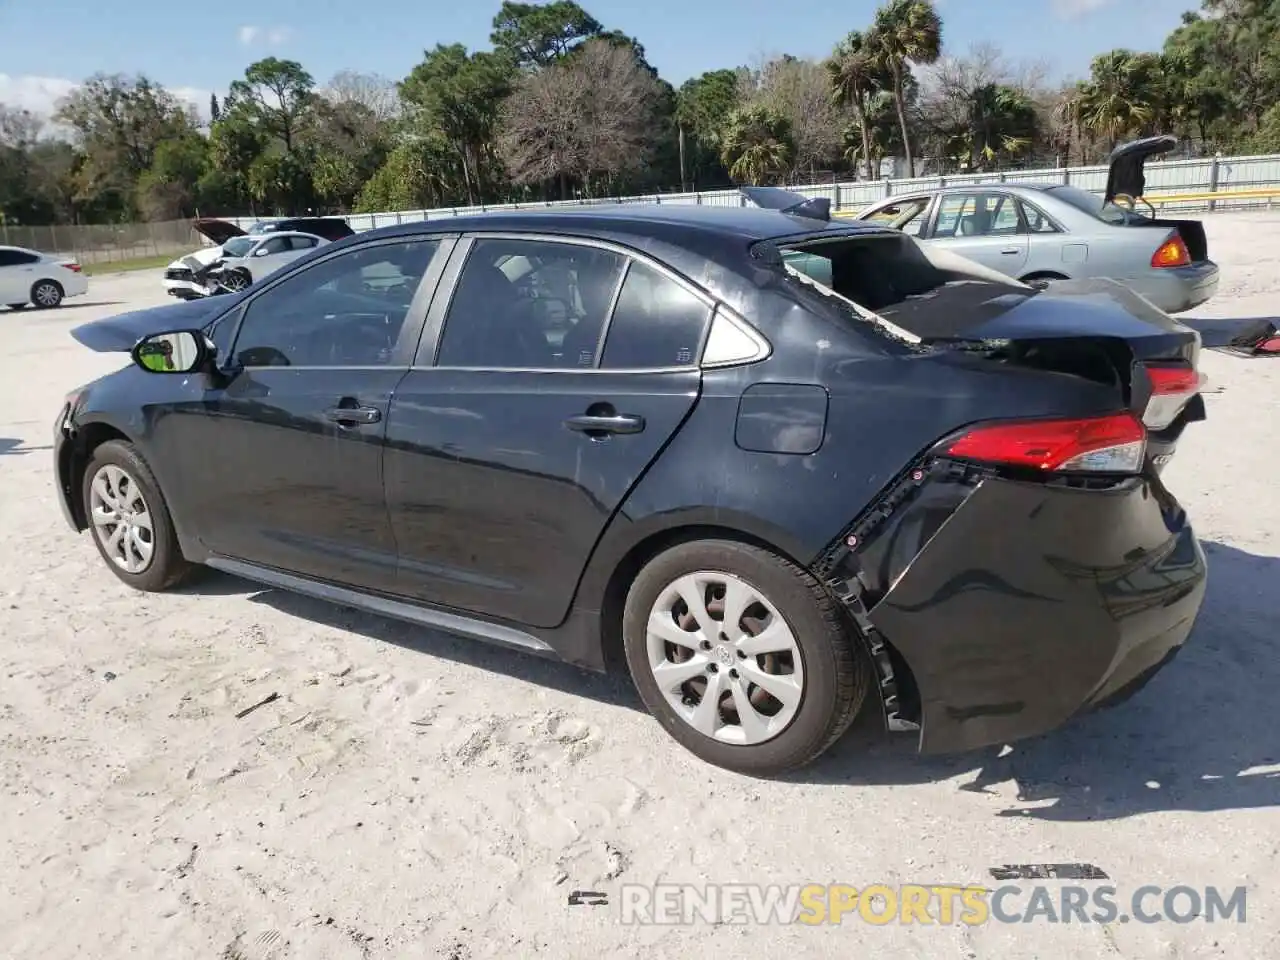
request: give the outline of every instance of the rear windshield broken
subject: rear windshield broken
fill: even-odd
[[[917,342],[922,339],[945,339],[964,335],[964,331],[1003,313],[1035,293],[1030,287],[954,254],[919,243],[900,234],[825,238],[786,244],[778,248],[787,270],[826,294],[855,318],[873,324],[897,339]]]

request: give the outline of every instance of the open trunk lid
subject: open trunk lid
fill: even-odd
[[[1148,158],[1168,153],[1178,145],[1178,138],[1172,135],[1162,135],[1137,140],[1115,147],[1109,158],[1108,178],[1103,202],[1119,204],[1126,200],[1132,203],[1143,196],[1145,189],[1145,163]]]
[[[1162,218],[1155,215],[1153,208],[1149,217],[1137,212],[1136,208],[1146,192],[1145,164],[1149,158],[1166,154],[1177,146],[1178,138],[1172,135],[1162,135],[1136,140],[1119,146],[1110,154],[1108,178],[1103,198],[1103,205],[1111,204],[1125,212],[1125,226],[1145,228],[1162,228],[1170,233],[1176,230],[1181,237],[1192,262],[1199,263],[1209,260],[1207,238],[1203,225],[1199,220]]]

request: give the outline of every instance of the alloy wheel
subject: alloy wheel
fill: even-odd
[[[94,534],[111,562],[128,574],[142,574],[151,564],[155,548],[155,535],[151,512],[139,484],[131,474],[115,464],[105,464],[95,474],[90,485],[90,512]]]
[[[660,691],[674,712],[700,734],[725,743],[747,746],[763,743],[780,734],[794,719],[804,692],[803,662],[794,633],[777,609],[759,590],[737,577],[722,572],[700,571],[682,576],[662,591],[651,610],[646,629],[648,663]]]
[[[33,291],[33,299],[38,306],[49,308],[58,306],[62,298],[62,294],[57,285],[51,282],[43,282],[36,285]]]
[[[233,292],[239,292],[250,286],[250,280],[238,271],[234,271],[227,274],[220,279],[222,285]]]

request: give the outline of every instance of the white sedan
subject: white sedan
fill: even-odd
[[[238,291],[263,278],[318,246],[328,244],[327,240],[315,235],[293,231],[273,233],[262,237],[237,237],[223,244],[221,257],[214,264],[223,285],[232,290]]]
[[[330,241],[316,235],[293,231],[282,231],[263,235],[242,235],[230,237],[219,245],[175,261],[166,271],[164,283],[168,294],[184,299],[200,297],[208,294],[209,277],[215,273],[223,285],[235,292],[250,285],[311,250]]]
[[[0,245],[0,303],[16,310],[33,303],[39,309],[58,307],[65,298],[85,295],[88,290],[88,282],[78,262],[69,258],[43,254],[29,249]]]

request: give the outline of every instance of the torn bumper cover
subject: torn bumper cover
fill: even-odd
[[[1280,356],[1280,318],[1269,317],[1249,318],[1179,318],[1176,322],[1200,333],[1202,348],[1248,357]]]
[[[915,493],[859,552],[860,579],[869,585],[867,616],[875,630],[909,666],[917,688],[921,751],[930,753],[958,751],[1017,740],[1047,732],[1080,712],[1111,703],[1139,688],[1183,644],[1193,627],[1205,590],[1207,564],[1184,512],[1153,473],[1099,490],[987,477],[960,480],[931,469]]]

